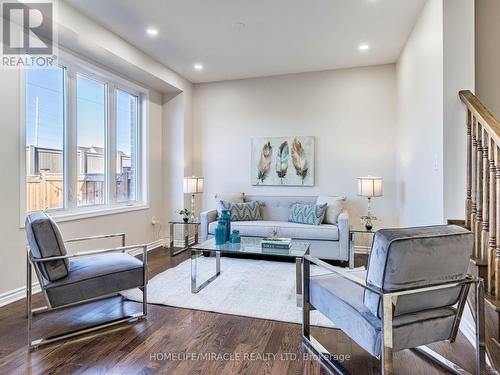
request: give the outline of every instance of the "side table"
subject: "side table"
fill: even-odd
[[[182,220],[174,220],[169,222],[170,228],[170,252],[171,256],[177,255],[189,249],[193,245],[198,243],[199,229],[200,221],[188,221],[186,222]],[[189,228],[189,226],[195,226],[195,235],[193,243],[189,243],[189,230],[184,232],[184,247],[176,251],[174,245],[174,237],[175,233],[174,230],[176,225],[180,225],[184,228]]]
[[[365,227],[360,226],[358,227],[351,226],[349,229],[349,268],[354,268],[354,256],[356,248],[359,249],[364,249],[365,251],[357,253],[369,254],[370,247],[366,246],[355,246],[355,238],[357,234],[370,234],[374,235],[377,231],[373,229],[368,231]]]

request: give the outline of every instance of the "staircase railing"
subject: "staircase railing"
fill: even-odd
[[[465,226],[474,233],[474,247],[472,257],[471,271],[484,278],[487,293],[485,294],[486,346],[494,369],[500,369],[500,123],[470,91],[461,91],[459,95],[466,107],[467,151],[466,198],[466,209]]]
[[[477,266],[483,269],[482,275],[485,279],[485,283],[489,297],[495,301],[500,301],[500,124],[471,91],[460,91],[460,97],[467,109],[466,113],[467,139],[467,168],[466,225],[475,235],[473,258]]]

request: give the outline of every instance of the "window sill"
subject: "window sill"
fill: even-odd
[[[131,212],[141,210],[145,210],[150,208],[149,204],[143,203],[135,203],[128,205],[120,205],[103,207],[95,208],[88,208],[83,207],[77,210],[71,212],[65,211],[49,211],[47,212],[56,223],[80,220],[109,215]],[[24,228],[24,223],[23,221],[21,228]]]

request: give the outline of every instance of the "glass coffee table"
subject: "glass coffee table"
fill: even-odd
[[[292,240],[291,248],[286,250],[262,249],[261,244],[262,238],[241,237],[241,244],[235,244],[227,243],[223,245],[216,245],[214,237],[191,247],[191,293],[197,293],[217,278],[221,274],[220,265],[220,258],[221,254],[239,254],[262,255],[273,257],[291,258],[295,259],[296,267],[296,283],[297,305],[302,306],[302,269],[303,257],[309,253],[309,243],[304,241],[296,240]],[[197,260],[205,251],[215,255],[216,259],[216,265],[215,274],[198,286],[197,264]]]

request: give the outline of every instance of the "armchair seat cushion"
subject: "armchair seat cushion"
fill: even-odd
[[[94,298],[117,292],[124,290],[143,286],[144,282],[144,271],[142,261],[126,253],[107,253],[96,255],[77,258],[70,261],[70,271],[66,277],[53,282],[44,280],[47,296],[52,307],[55,307],[81,301],[87,299]]]
[[[318,311],[332,321],[335,326],[339,328],[364,349],[374,356],[380,355],[381,351],[382,334],[381,330],[382,322],[363,302],[363,288],[334,274],[325,274],[317,276],[312,276],[310,280],[310,302]],[[393,321],[394,350],[397,351],[434,342],[450,335],[454,319],[455,309],[451,307],[444,307],[396,316]],[[364,280],[366,276],[366,271],[353,273]]]
[[[241,236],[258,237],[266,237],[272,235],[274,229],[279,237],[287,237],[297,239],[335,241],[339,241],[339,231],[337,225],[326,224],[322,224],[315,226],[305,224],[277,221],[258,220],[260,221],[239,221],[231,223],[231,228],[239,230]],[[218,222],[211,222],[209,225],[208,234],[213,235]]]

